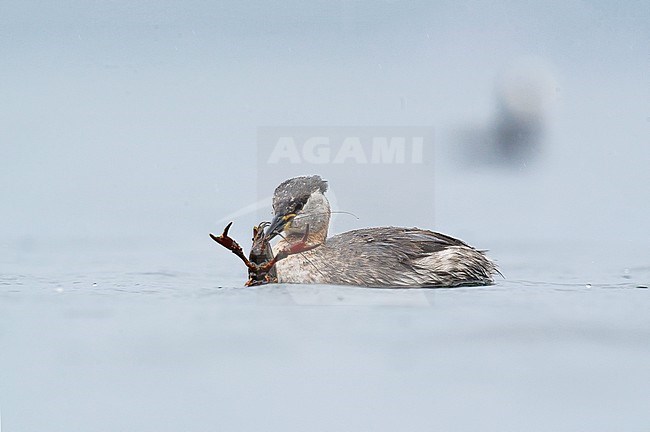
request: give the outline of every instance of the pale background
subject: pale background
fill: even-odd
[[[650,426],[650,311],[647,287],[650,283],[650,2],[476,2],[324,1],[320,2],[70,1],[13,1],[0,3],[0,403],[2,431],[352,430],[647,431]],[[268,196],[285,172],[273,172],[266,191],[258,158],[257,131],[261,126],[410,126],[431,126],[435,131],[433,167],[425,176],[400,177],[389,169],[360,182],[361,167],[325,168],[339,207],[360,217],[338,217],[336,231],[383,224],[416,224],[457,236],[489,252],[507,277],[488,289],[381,291],[353,288],[272,286],[246,290],[244,266],[206,237],[225,226],[224,218]],[[532,152],[505,158],[494,146],[505,139],[500,126],[521,127]],[[237,216],[231,233],[247,247],[250,230],[264,208]],[[384,190],[384,200],[369,199]]]

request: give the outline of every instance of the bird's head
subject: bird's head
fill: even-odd
[[[326,239],[330,216],[330,205],[324,193],[327,189],[327,182],[322,180],[320,176],[304,176],[290,179],[283,182],[275,189],[273,200],[274,217],[266,231],[266,236],[269,240],[283,232],[286,237],[303,237],[308,225],[310,235]]]

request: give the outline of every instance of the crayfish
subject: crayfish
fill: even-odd
[[[228,232],[233,222],[230,222],[225,228],[223,232],[220,236],[210,235],[213,240],[232,252],[242,260],[248,269],[248,280],[245,285],[248,286],[254,286],[272,283],[278,283],[278,278],[275,266],[277,262],[291,255],[312,249],[318,245],[310,245],[306,244],[309,233],[309,226],[307,226],[302,240],[287,247],[281,250],[274,256],[269,242],[269,238],[264,233],[265,228],[269,226],[271,222],[263,222],[253,228],[252,246],[248,259],[245,255],[242,248],[235,240],[228,236]]]

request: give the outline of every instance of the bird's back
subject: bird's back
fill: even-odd
[[[313,283],[378,287],[447,287],[463,285],[487,285],[493,282],[492,276],[497,271],[495,265],[481,252],[459,240],[436,232],[414,228],[382,227],[362,229],[346,232],[327,239],[325,244],[307,252],[290,256],[277,264],[279,283]]]

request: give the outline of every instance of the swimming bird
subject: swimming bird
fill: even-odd
[[[484,253],[455,238],[439,233],[416,228],[388,227],[365,228],[351,231],[327,238],[331,211],[329,203],[325,195],[329,185],[319,175],[292,178],[281,183],[275,190],[273,198],[274,217],[265,233],[269,240],[277,236],[282,238],[272,249],[275,255],[284,250],[292,249],[292,254],[276,263],[278,283],[322,284],[404,288],[411,287],[448,287],[493,284],[493,274],[498,272],[494,263],[486,257]]]

